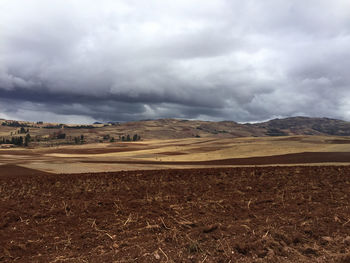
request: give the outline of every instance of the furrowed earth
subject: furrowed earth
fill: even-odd
[[[334,262],[345,263],[350,261],[350,141],[349,137],[323,136],[282,136],[277,137],[219,138],[193,138],[123,142],[43,147],[0,149],[0,262]]]
[[[350,262],[350,166],[240,167],[232,168],[184,169],[136,171],[86,174],[51,174],[11,165],[0,166],[1,180],[0,262],[7,262],[345,262]]]

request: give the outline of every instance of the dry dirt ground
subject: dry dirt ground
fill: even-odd
[[[287,136],[282,137],[248,138],[201,138],[162,140],[149,140],[132,143],[108,143],[52,147],[0,149],[0,262],[331,262],[350,263],[350,139],[346,137],[314,136]]]
[[[52,174],[13,165],[2,165],[0,169],[0,262],[279,262],[333,262],[346,263],[350,261],[350,166],[241,167],[237,168],[131,171],[91,174]]]

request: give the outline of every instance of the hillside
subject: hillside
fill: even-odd
[[[271,120],[267,122],[252,125],[258,129],[262,129],[266,130],[265,135],[325,135],[346,136],[350,136],[350,122],[340,120],[325,118],[319,118],[297,117],[290,117],[292,118],[278,119]]]
[[[150,120],[146,120],[134,122],[118,123],[100,123],[89,125],[71,125],[52,123],[0,120],[0,144],[12,144],[14,143],[12,138],[30,136],[30,142],[31,146],[42,145],[74,144],[104,142],[154,139],[176,139],[196,137],[210,137],[221,138],[244,137],[251,137],[305,135],[319,135],[350,136],[350,122],[340,120],[324,118],[292,117],[283,119],[276,119],[265,122],[252,124],[242,124],[231,121],[212,122],[208,121],[168,119]]]

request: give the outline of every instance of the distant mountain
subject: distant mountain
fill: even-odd
[[[325,118],[291,117],[290,118],[276,119],[265,122],[252,124],[242,124],[231,121],[212,122],[206,121],[197,121],[181,120],[167,119],[143,121],[120,124],[120,129],[132,126],[144,129],[144,132],[149,132],[155,134],[162,138],[168,136],[172,138],[177,137],[181,138],[195,136],[206,137],[210,136],[221,137],[238,137],[277,136],[300,135],[325,135],[346,136],[350,136],[350,122],[340,120]]]
[[[255,127],[263,129],[266,129],[266,135],[327,135],[346,136],[350,136],[350,122],[339,120],[327,118],[320,118],[298,117],[290,117],[292,118],[276,119],[266,122],[254,124]]]
[[[216,122],[192,120],[165,119],[140,121],[134,122],[121,123],[117,126],[113,126],[117,130],[130,132],[134,130],[145,137],[154,138],[175,138],[198,137],[239,137],[276,136],[299,135],[325,135],[350,136],[350,122],[340,120],[325,118],[291,117],[290,118],[276,119],[265,122],[252,124],[242,124],[232,121],[224,121]]]
[[[146,120],[122,123],[116,123],[112,122],[104,124],[100,123],[96,123],[91,125],[69,125],[52,123],[0,120],[0,139],[10,140],[12,136],[20,136],[22,127],[29,130],[30,135],[40,143],[52,144],[54,140],[60,137],[66,138],[65,141],[56,140],[56,144],[71,143],[77,140],[76,138],[84,134],[84,142],[105,142],[110,140],[115,141],[121,140],[128,135],[132,138],[135,135],[141,136],[141,139],[175,139],[197,137],[219,137],[223,138],[234,137],[248,137],[300,135],[319,135],[350,136],[350,122],[340,120],[325,118],[291,117],[292,118],[276,119],[265,122],[250,124],[251,123],[242,124],[232,121],[224,121],[216,122],[193,120],[165,119],[153,120]]]

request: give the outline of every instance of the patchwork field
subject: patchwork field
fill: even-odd
[[[174,168],[201,168],[244,165],[256,165],[321,164],[350,164],[350,139],[346,137],[318,136],[285,136],[283,137],[264,137],[230,138],[223,139],[217,138],[198,138],[163,140],[149,140],[134,142],[122,142],[76,145],[48,147],[24,148],[0,149],[0,163],[20,165],[26,167],[54,173],[73,173],[114,171]]]

